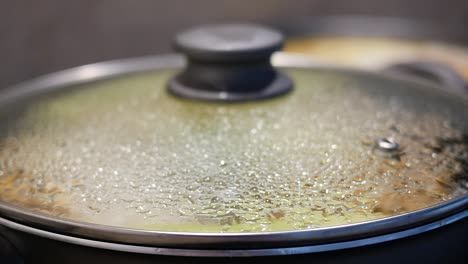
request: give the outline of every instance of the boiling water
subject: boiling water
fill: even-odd
[[[235,104],[200,103],[177,99],[165,93],[165,85],[172,72],[155,72],[99,82],[31,104],[18,118],[11,119],[0,150],[0,198],[5,201],[45,213],[82,221],[118,226],[176,231],[248,232],[305,229],[358,222],[420,209],[466,193],[467,163],[467,128],[461,125],[468,119],[466,106],[448,104],[449,100],[436,96],[420,98],[421,92],[392,82],[375,79],[361,81],[349,75],[295,70],[289,72],[295,81],[295,91],[288,96],[262,102]],[[382,138],[392,138],[401,146],[397,153],[390,153],[377,149],[375,141]]]

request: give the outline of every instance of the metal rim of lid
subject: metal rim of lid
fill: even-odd
[[[222,249],[172,248],[162,247],[133,245],[92,240],[68,236],[50,232],[16,223],[0,217],[0,224],[15,230],[50,239],[57,241],[95,248],[125,252],[154,255],[198,257],[252,257],[271,256],[292,255],[314,253],[354,248],[359,247],[387,242],[431,231],[464,219],[468,216],[468,211],[462,211],[462,212],[452,215],[442,220],[433,222],[392,233],[368,237],[354,240],[303,246],[275,248],[255,249],[250,248],[246,249]]]

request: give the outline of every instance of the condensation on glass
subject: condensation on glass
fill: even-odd
[[[0,142],[0,197],[2,201],[51,215],[93,223],[134,228],[173,231],[218,232],[241,232],[298,230],[355,223],[399,214],[424,208],[467,193],[468,130],[466,124],[468,110],[466,105],[453,103],[449,99],[407,87],[397,82],[318,70],[288,70],[295,83],[295,91],[284,97],[260,102],[231,104],[196,102],[174,98],[165,92],[166,81],[173,75],[172,71],[153,72],[96,82],[30,103],[20,112],[11,116],[2,116],[4,130]],[[378,146],[393,143],[398,145],[389,150]]]

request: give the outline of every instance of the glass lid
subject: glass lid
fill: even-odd
[[[4,202],[50,215],[76,220],[113,226],[170,231],[215,232],[245,232],[299,230],[361,222],[417,210],[467,194],[468,105],[440,92],[423,89],[414,84],[344,71],[312,69],[290,69],[284,71],[294,80],[295,90],[288,95],[264,101],[228,104],[184,100],[167,93],[165,86],[175,70],[161,70],[99,81],[66,89],[23,105],[22,109],[1,117],[3,125],[0,154],[0,199]]]

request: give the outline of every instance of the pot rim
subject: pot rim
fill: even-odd
[[[341,248],[352,247],[344,242],[370,239],[371,244],[399,238],[404,236],[395,235],[406,230],[412,235],[430,230],[422,227],[428,226],[432,229],[440,227],[448,223],[462,219],[468,216],[468,194],[452,200],[419,210],[394,216],[359,223],[305,230],[246,233],[208,233],[156,231],[100,225],[51,216],[9,204],[0,201],[0,223],[10,220],[22,226],[29,225],[32,229],[22,228],[22,231],[31,232],[39,229],[50,234],[50,239],[60,235],[71,236],[77,239],[90,239],[104,243],[108,242],[129,244],[141,246],[154,246],[171,248],[208,250],[224,249],[234,250],[243,249],[269,250],[281,248],[297,248],[339,243],[343,242]],[[46,75],[17,85],[0,92],[0,106],[16,99],[31,96],[36,96],[41,93],[134,73],[166,69],[177,69],[182,68],[185,62],[182,56],[175,54],[168,54],[146,57],[125,59],[98,63],[82,66]],[[418,79],[390,74],[378,74],[356,69],[330,66],[323,67],[284,53],[279,53],[273,61],[274,65],[283,68],[289,68],[323,70],[330,70],[399,82],[403,84],[408,83],[420,88],[438,90],[441,95],[445,95],[468,105],[468,99],[454,92],[442,89],[436,85]],[[371,239],[384,235],[385,239]]]

